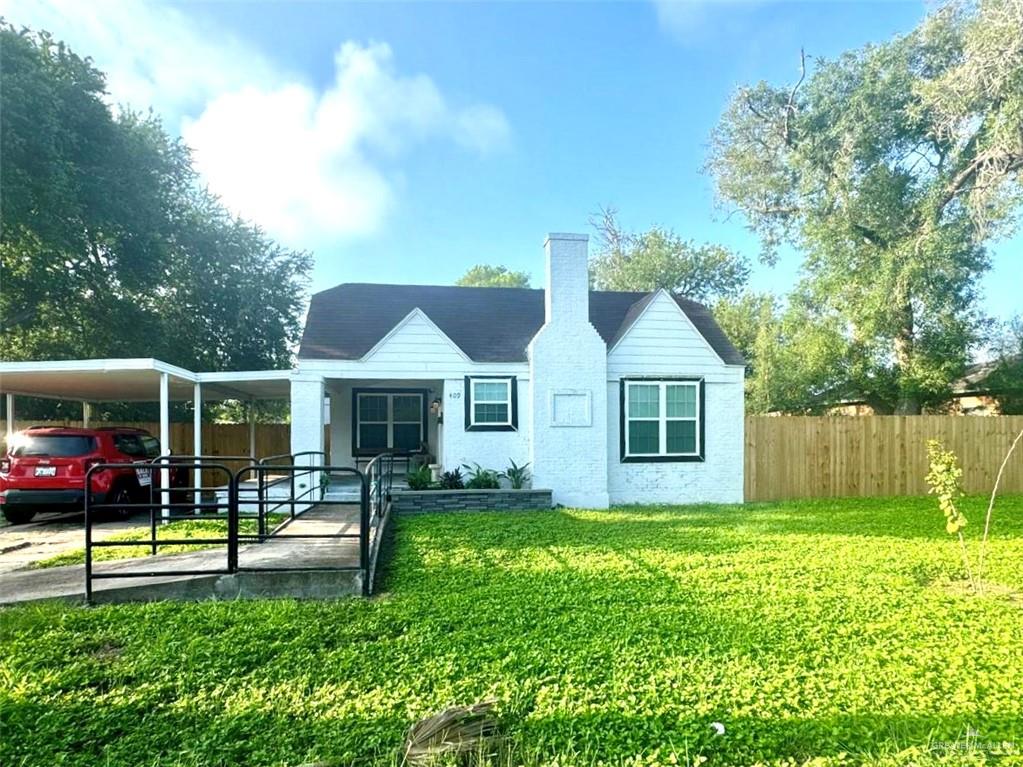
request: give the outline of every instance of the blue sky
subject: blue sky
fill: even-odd
[[[740,220],[715,210],[710,179],[701,173],[708,137],[735,86],[761,79],[786,83],[795,76],[800,46],[811,56],[828,56],[911,29],[927,10],[923,2],[515,3],[282,3],[86,4],[52,0],[38,4],[6,4],[3,12],[14,20],[50,28],[111,73],[112,98],[140,107],[150,104],[196,149],[198,167],[230,206],[257,221],[283,242],[315,252],[314,291],[347,281],[450,283],[474,263],[497,263],[530,272],[538,286],[542,273],[542,238],[546,231],[589,231],[588,218],[601,205],[614,205],[630,229],[664,224],[697,241],[719,242],[747,254],[755,264],[752,288],[785,293],[797,278],[799,255],[790,253],[773,269],[756,263],[757,244]],[[994,246],[994,268],[984,282],[987,311],[1004,318],[1020,311],[1023,236]]]

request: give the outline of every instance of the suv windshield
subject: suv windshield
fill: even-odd
[[[95,449],[95,439],[89,436],[67,435],[21,435],[12,447],[11,454],[15,457],[42,456],[57,457],[70,457],[88,454]]]

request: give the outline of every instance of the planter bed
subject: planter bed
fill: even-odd
[[[494,510],[523,510],[548,509],[553,507],[551,490],[539,489],[463,489],[459,490],[392,490],[392,509],[399,514],[409,514],[431,512],[481,511]]]

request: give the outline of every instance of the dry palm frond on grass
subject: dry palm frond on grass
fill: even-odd
[[[495,701],[485,701],[468,706],[453,706],[423,719],[412,726],[407,734],[404,753],[404,763],[410,765],[427,765],[436,758],[486,753],[486,748],[497,735],[497,723],[492,713]]]

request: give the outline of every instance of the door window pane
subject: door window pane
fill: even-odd
[[[660,386],[655,385],[629,385],[628,415],[632,418],[641,417],[659,417],[659,398]]]
[[[655,454],[659,452],[659,424],[655,421],[629,421],[629,438],[628,453],[633,454]]]
[[[387,449],[388,427],[386,423],[378,424],[372,424],[362,423],[359,427],[359,448],[366,450],[383,450]]]
[[[382,422],[388,421],[388,397],[385,395],[359,395],[359,421]]]
[[[417,423],[415,424],[394,424],[393,429],[393,448],[398,451],[410,452],[419,450],[421,446],[421,425]]]
[[[395,395],[393,398],[393,420],[396,422],[417,422],[421,421],[422,414],[421,409],[421,399],[419,395]]]
[[[666,416],[671,417],[681,417],[692,418],[696,416],[696,387],[689,385],[666,385]]]

